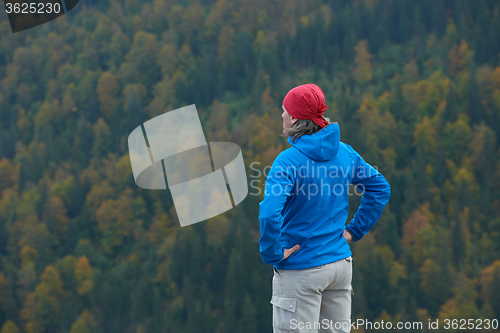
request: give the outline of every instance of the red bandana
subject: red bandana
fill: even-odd
[[[295,87],[288,92],[283,101],[283,106],[290,115],[297,119],[310,119],[322,128],[329,124],[323,118],[323,113],[329,107],[325,103],[325,97],[323,91],[317,86],[313,84],[306,84]]]

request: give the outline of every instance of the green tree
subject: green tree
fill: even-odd
[[[443,131],[443,141],[445,156],[453,161],[458,165],[467,151],[468,146],[472,138],[472,132],[466,116],[461,114],[455,123],[447,123]]]
[[[49,265],[45,269],[40,278],[40,282],[36,287],[35,291],[27,296],[24,308],[20,314],[27,323],[26,330],[32,332],[38,332],[56,330],[60,329],[61,304],[67,293],[63,289],[63,285],[58,270],[53,266]]]
[[[107,254],[111,254],[114,252],[115,248],[124,245],[125,241],[131,237],[133,229],[133,221],[135,213],[132,209],[132,194],[129,188],[116,199],[110,199],[102,203],[96,213],[96,219],[98,223],[98,229],[101,233],[101,243],[103,251]]]
[[[104,71],[101,75],[97,84],[97,90],[98,100],[100,104],[100,111],[106,118],[109,121],[116,111],[119,105],[118,94],[119,90],[119,86],[117,81],[115,75]]]
[[[373,56],[369,53],[368,48],[368,40],[360,40],[356,45],[354,49],[356,54],[354,62],[356,66],[354,71],[354,75],[356,82],[360,84],[364,84],[370,81],[373,77],[372,70],[371,59]]]
[[[99,159],[104,157],[110,151],[111,143],[111,133],[108,125],[104,119],[100,118],[96,122],[92,127],[94,136],[93,145],[91,151],[92,157]]]
[[[93,315],[86,310],[84,310],[80,315],[76,321],[72,324],[71,328],[70,333],[89,333],[94,332],[97,327],[97,321],[95,320]]]
[[[11,320],[6,320],[8,321],[5,321],[0,332],[3,333],[18,333],[19,331],[19,329],[15,323]]]

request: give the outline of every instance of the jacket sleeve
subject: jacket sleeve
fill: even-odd
[[[280,241],[281,233],[281,229],[284,220],[283,211],[286,202],[291,192],[296,180],[296,169],[285,162],[286,158],[283,157],[283,153],[281,153],[274,162],[268,175],[266,182],[263,200],[259,203],[259,219],[261,236],[259,240],[260,250],[264,263],[274,265],[283,261],[284,251]]]
[[[363,193],[360,206],[359,206],[355,215],[351,221],[346,227],[347,231],[353,236],[353,242],[360,240],[373,227],[380,217],[384,208],[389,200],[391,190],[390,186],[385,177],[369,164],[365,162],[361,156],[351,148],[351,155],[354,159],[354,174],[352,180],[352,184],[356,185],[358,189]]]

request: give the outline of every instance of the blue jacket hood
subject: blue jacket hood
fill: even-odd
[[[340,131],[338,123],[334,123],[325,127],[319,131],[310,135],[304,135],[292,142],[292,136],[286,140],[293,146],[310,158],[316,161],[326,161],[330,160],[336,156],[339,149],[340,137]]]

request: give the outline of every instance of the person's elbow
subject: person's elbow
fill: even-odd
[[[264,263],[270,265],[274,265],[279,263],[284,260],[281,254],[276,252],[276,250],[273,245],[267,244],[262,244],[261,242],[260,249],[260,253]]]
[[[262,253],[261,252],[261,256],[263,260],[264,264],[270,265],[274,265],[278,264],[283,261],[283,259],[279,257],[277,258],[273,257],[273,258],[267,256]]]
[[[367,193],[369,198],[371,198],[377,206],[382,206],[382,207],[386,206],[389,200],[391,192],[391,187],[389,183],[384,176],[380,174],[377,178],[376,182],[372,188],[368,188]]]
[[[385,194],[385,205],[387,204],[390,198],[391,192],[391,187],[388,181],[387,181],[384,176],[385,184],[383,193],[384,192]]]

